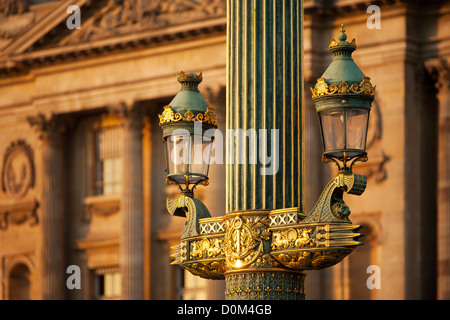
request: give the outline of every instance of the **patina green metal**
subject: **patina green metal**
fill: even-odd
[[[323,74],[321,78],[326,79],[327,83],[339,86],[342,81],[346,81],[348,85],[359,84],[365,76],[363,73],[351,57],[352,52],[356,50],[356,43],[354,38],[351,42],[347,42],[347,37],[345,27],[342,26],[338,37],[338,41],[333,40],[329,47],[330,50],[333,54],[333,59],[329,66]]]
[[[301,46],[302,1],[275,1],[228,0],[227,129],[276,129],[280,131],[280,143],[276,152],[280,152],[279,172],[272,176],[260,176],[256,168],[263,163],[227,164],[227,214],[222,217],[210,217],[208,210],[200,201],[183,196],[167,200],[167,209],[174,215],[187,216],[187,221],[179,244],[174,247],[173,264],[178,265],[195,275],[208,279],[225,279],[226,285],[225,298],[232,300],[305,300],[304,282],[307,270],[319,270],[339,263],[358,246],[362,244],[358,239],[360,226],[351,223],[349,209],[343,200],[343,193],[362,195],[367,183],[366,177],[342,170],[325,188],[312,211],[306,215],[303,211],[303,181],[302,118],[301,105],[302,97]],[[363,79],[355,80],[350,89],[356,94],[363,95],[371,89]],[[227,140],[227,150],[248,155],[250,147],[247,143],[243,149],[234,140]],[[333,84],[320,80],[317,90],[325,88],[321,96],[334,94]],[[354,41],[348,43],[341,35],[336,47],[354,46]],[[342,64],[338,62],[330,73],[337,76]],[[354,66],[345,70],[353,74]],[[319,101],[328,101],[326,96]]]
[[[202,73],[198,74],[188,72],[188,73],[182,71],[178,74],[177,79],[180,83],[182,87],[178,93],[169,104],[175,112],[184,113],[189,110],[195,113],[205,112],[209,105],[201,94],[197,86],[202,82],[203,78]]]
[[[164,107],[164,111],[162,115],[160,115],[160,125],[163,130],[163,138],[172,135],[175,130],[180,129],[184,129],[192,135],[195,134],[194,130],[195,128],[194,121],[198,121],[202,124],[201,129],[203,134],[210,129],[217,128],[217,120],[214,115],[213,110],[206,101],[198,89],[198,85],[202,82],[203,78],[202,73],[198,74],[182,71],[177,77],[178,82],[181,84],[181,88],[177,94],[168,105]]]
[[[228,12],[227,27],[228,58],[227,69],[227,116],[226,123],[227,129],[249,131],[255,130],[258,145],[250,144],[250,139],[241,142],[232,137],[227,143],[227,155],[234,155],[233,164],[228,164],[226,170],[226,212],[256,209],[270,210],[289,207],[296,207],[303,211],[303,157],[302,131],[303,117],[302,113],[303,85],[301,62],[302,58],[302,17],[303,13],[302,0],[278,1],[229,0],[227,4]],[[278,155],[278,170],[273,174],[261,174],[263,168],[269,166],[261,160],[260,154]],[[250,163],[248,156],[257,151],[256,163]],[[235,165],[242,154],[247,161],[243,164]],[[263,141],[263,134],[267,135],[267,140]]]
[[[225,296],[227,300],[305,300],[304,284],[305,274],[301,272],[290,272],[283,270],[280,272],[270,272],[270,273],[254,271],[249,270],[248,272],[241,272],[237,274],[230,273],[226,275],[227,289],[225,292]]]
[[[211,217],[209,211],[205,205],[201,201],[197,199],[185,196],[181,196],[173,199],[170,198],[166,200],[166,206],[170,214],[175,215],[173,216],[187,217],[188,219],[182,231],[182,239],[186,239],[192,237],[198,236],[200,233],[200,225],[199,223],[200,219],[209,218]],[[189,213],[188,217],[186,213]]]

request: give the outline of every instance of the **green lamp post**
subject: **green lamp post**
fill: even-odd
[[[187,73],[181,72],[177,78],[182,87],[179,92],[164,110],[163,114],[160,117],[160,123],[163,130],[163,137],[165,146],[167,167],[166,172],[168,173],[166,182],[170,184],[177,184],[180,188],[183,194],[193,196],[193,190],[197,184],[208,185],[208,180],[209,158],[210,158],[212,143],[214,138],[214,130],[209,130],[217,128],[217,120],[212,110],[198,90],[198,85],[202,80],[202,74]],[[195,126],[196,122],[201,126]]]
[[[278,174],[265,180],[266,190],[272,190],[273,201],[265,201],[261,207],[258,200],[268,195],[259,183],[246,183],[244,187],[239,184],[250,179],[260,179],[259,175],[251,174],[251,164],[227,164],[227,172],[234,172],[232,182],[234,187],[226,197],[231,201],[238,198],[240,189],[249,194],[254,194],[255,204],[249,207],[238,201],[225,216],[212,218],[206,206],[192,196],[195,185],[207,183],[208,163],[197,166],[188,166],[196,147],[207,152],[203,159],[208,158],[208,148],[213,140],[207,130],[217,128],[217,119],[196,88],[202,76],[189,73],[181,73],[177,78],[182,84],[182,88],[170,105],[165,107],[160,119],[165,143],[168,162],[167,183],[176,183],[182,194],[177,198],[167,200],[167,209],[172,215],[187,216],[180,243],[174,247],[173,263],[198,276],[209,279],[225,279],[226,285],[225,298],[232,300],[297,300],[305,298],[304,281],[307,270],[317,270],[337,264],[362,243],[356,239],[362,235],[357,232],[360,227],[349,220],[350,211],[343,199],[343,193],[360,195],[364,192],[367,180],[365,176],[353,174],[351,170],[355,161],[367,159],[365,144],[370,107],[374,97],[374,91],[369,78],[364,75],[351,58],[351,52],[356,49],[355,41],[347,42],[343,25],[337,41],[332,41],[330,49],[334,56],[333,61],[312,90],[314,102],[319,115],[324,149],[323,161],[334,161],[339,167],[339,175],[328,183],[311,212],[304,213],[300,202],[290,201],[283,207],[278,207],[278,197],[288,198],[284,185],[289,182],[277,178],[286,176],[286,167],[296,165],[292,157],[299,145],[301,130],[296,134],[283,132],[283,150],[273,150],[284,154]],[[227,101],[227,126],[240,125],[240,118],[249,119],[248,123],[261,130],[260,123],[250,118],[266,113],[265,122],[277,130],[286,129],[293,120],[286,116],[277,117],[277,112],[285,115],[287,106],[279,102],[272,89],[275,84],[286,90],[290,88],[291,102],[298,98],[300,86],[287,85],[282,81],[291,81],[291,77],[285,77],[283,69],[278,68],[276,72],[277,80],[256,78],[251,80],[262,84],[266,110],[250,111],[260,105],[244,105],[253,99],[243,97],[254,93],[250,90],[241,91],[242,87],[234,84],[234,74],[246,73],[240,69],[241,63],[231,63],[229,75],[230,92]],[[246,12],[254,12],[256,21],[280,19],[281,13],[264,10],[252,1],[248,0],[245,8],[255,8]],[[255,70],[263,70],[262,75],[272,66],[272,60],[258,58],[266,53],[251,48],[259,43],[249,40],[246,46],[258,59],[245,60],[255,62]],[[231,22],[240,22],[240,2],[231,1]],[[234,50],[234,42],[230,41],[230,62],[247,57]],[[282,43],[278,37],[290,37],[288,33],[275,32],[273,43]],[[291,15],[292,21],[283,26],[295,26],[295,35],[299,20],[296,15]],[[299,102],[290,104],[291,114],[299,115]],[[301,188],[291,188],[293,199],[301,194]],[[297,14],[301,14],[301,1],[295,2]],[[275,1],[276,8],[286,5],[284,1]],[[195,128],[200,122],[206,126],[196,132]],[[298,177],[292,176],[289,180],[293,187]],[[239,149],[227,140],[227,147]],[[243,165],[243,171],[233,171]],[[302,73],[293,73],[297,78]],[[290,49],[300,48],[297,44]],[[174,154],[179,157],[173,162]],[[260,99],[256,93],[253,98]]]
[[[198,87],[202,80],[202,74],[186,73],[182,71],[177,77],[181,87],[180,91],[164,109],[163,113],[159,117],[161,126],[163,130],[163,140],[165,148],[166,162],[166,184],[173,184],[178,186],[181,192],[181,197],[175,202],[168,199],[168,206],[173,207],[173,214],[180,216],[185,216],[185,210],[180,210],[188,203],[197,204],[202,210],[204,216],[209,216],[209,212],[201,202],[193,198],[196,185],[209,185],[208,175],[211,152],[214,139],[214,132],[217,127],[217,119],[213,111],[200,93]]]

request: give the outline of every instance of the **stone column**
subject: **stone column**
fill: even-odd
[[[210,183],[203,193],[205,198],[205,202],[212,216],[223,216],[225,213],[225,197],[217,197],[218,194],[224,194],[226,189],[225,172],[225,165],[221,164],[211,164],[209,171],[209,177]],[[217,84],[216,86],[210,86],[203,89],[202,93],[210,106],[213,107],[218,120],[218,128],[223,132],[223,138],[225,138],[226,118],[226,107],[225,102],[226,90],[225,86]],[[208,299],[219,300],[224,300],[225,282],[221,280],[207,281],[207,293]],[[222,149],[221,151],[225,156],[225,145],[222,145]],[[218,149],[214,152],[218,154],[219,150]],[[216,144],[216,148],[220,147]]]
[[[39,115],[27,119],[30,125],[36,132],[40,143],[41,159],[41,168],[40,172],[41,182],[40,210],[41,214],[40,219],[42,234],[41,269],[41,295],[44,300],[65,299],[66,280],[64,234],[64,192],[62,138],[63,134],[67,127],[62,118],[54,115],[49,115],[37,114]]]
[[[228,0],[227,41],[227,129],[232,129],[234,134],[227,137],[226,198],[226,213],[224,220],[227,230],[225,241],[230,240],[233,245],[233,255],[238,258],[225,273],[227,299],[304,299],[304,273],[285,269],[268,254],[270,247],[267,236],[268,214],[274,209],[295,208],[293,212],[303,212],[303,157],[302,134],[303,121],[301,112],[303,85],[301,64],[302,58],[302,28],[303,14],[302,1],[262,0]],[[259,245],[247,247],[249,236]]]
[[[438,268],[437,273],[437,298],[446,300],[450,299],[450,159],[450,72],[448,62],[442,59],[437,59],[428,62],[427,67],[428,71],[433,74],[436,80],[436,86],[438,90],[439,109],[438,114],[438,167],[437,206],[437,264]]]
[[[134,103],[121,103],[119,106],[119,113],[123,130],[123,151],[121,213],[121,219],[122,225],[120,241],[120,256],[122,280],[122,299],[127,300],[140,300],[144,299],[144,247],[143,192],[142,144],[142,139],[143,115],[138,105]]]

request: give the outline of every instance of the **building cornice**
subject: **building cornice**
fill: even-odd
[[[175,43],[186,42],[205,37],[209,37],[217,35],[224,35],[226,31],[226,16],[212,19],[188,23],[190,24],[172,26],[158,30],[151,30],[139,33],[120,35],[115,37],[59,47],[44,48],[40,50],[22,53],[0,60],[0,78],[27,73],[31,68],[51,65],[64,62],[68,60],[72,61],[88,57],[102,56],[106,54],[124,52],[131,49],[141,49],[170,44]]]

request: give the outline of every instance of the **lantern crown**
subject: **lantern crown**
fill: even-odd
[[[177,75],[177,81],[181,84],[181,88],[177,95],[173,99],[169,104],[172,108],[174,112],[184,113],[189,110],[195,114],[206,111],[209,106],[204,98],[199,91],[198,86],[203,80],[202,73],[197,74],[193,73],[186,73],[182,71]]]
[[[192,133],[194,121],[202,122],[204,131],[211,128],[217,128],[218,121],[214,113],[214,109],[210,106],[201,94],[197,86],[203,81],[202,73],[197,74],[188,72],[181,71],[177,76],[177,80],[181,84],[181,88],[177,94],[168,105],[164,107],[163,113],[159,117],[160,121],[159,123],[163,128],[163,136],[165,137],[171,135],[174,130],[181,128],[185,129]]]
[[[371,96],[372,100],[375,93],[375,87],[371,84],[369,76],[367,78],[354,61],[352,57],[352,52],[356,50],[356,43],[354,38],[351,42],[346,41],[347,39],[346,29],[344,25],[341,25],[340,32],[338,36],[338,41],[333,39],[328,47],[333,54],[333,59],[329,66],[323,74],[318,80],[314,88],[311,88],[313,99],[323,96],[338,94],[359,94]]]

